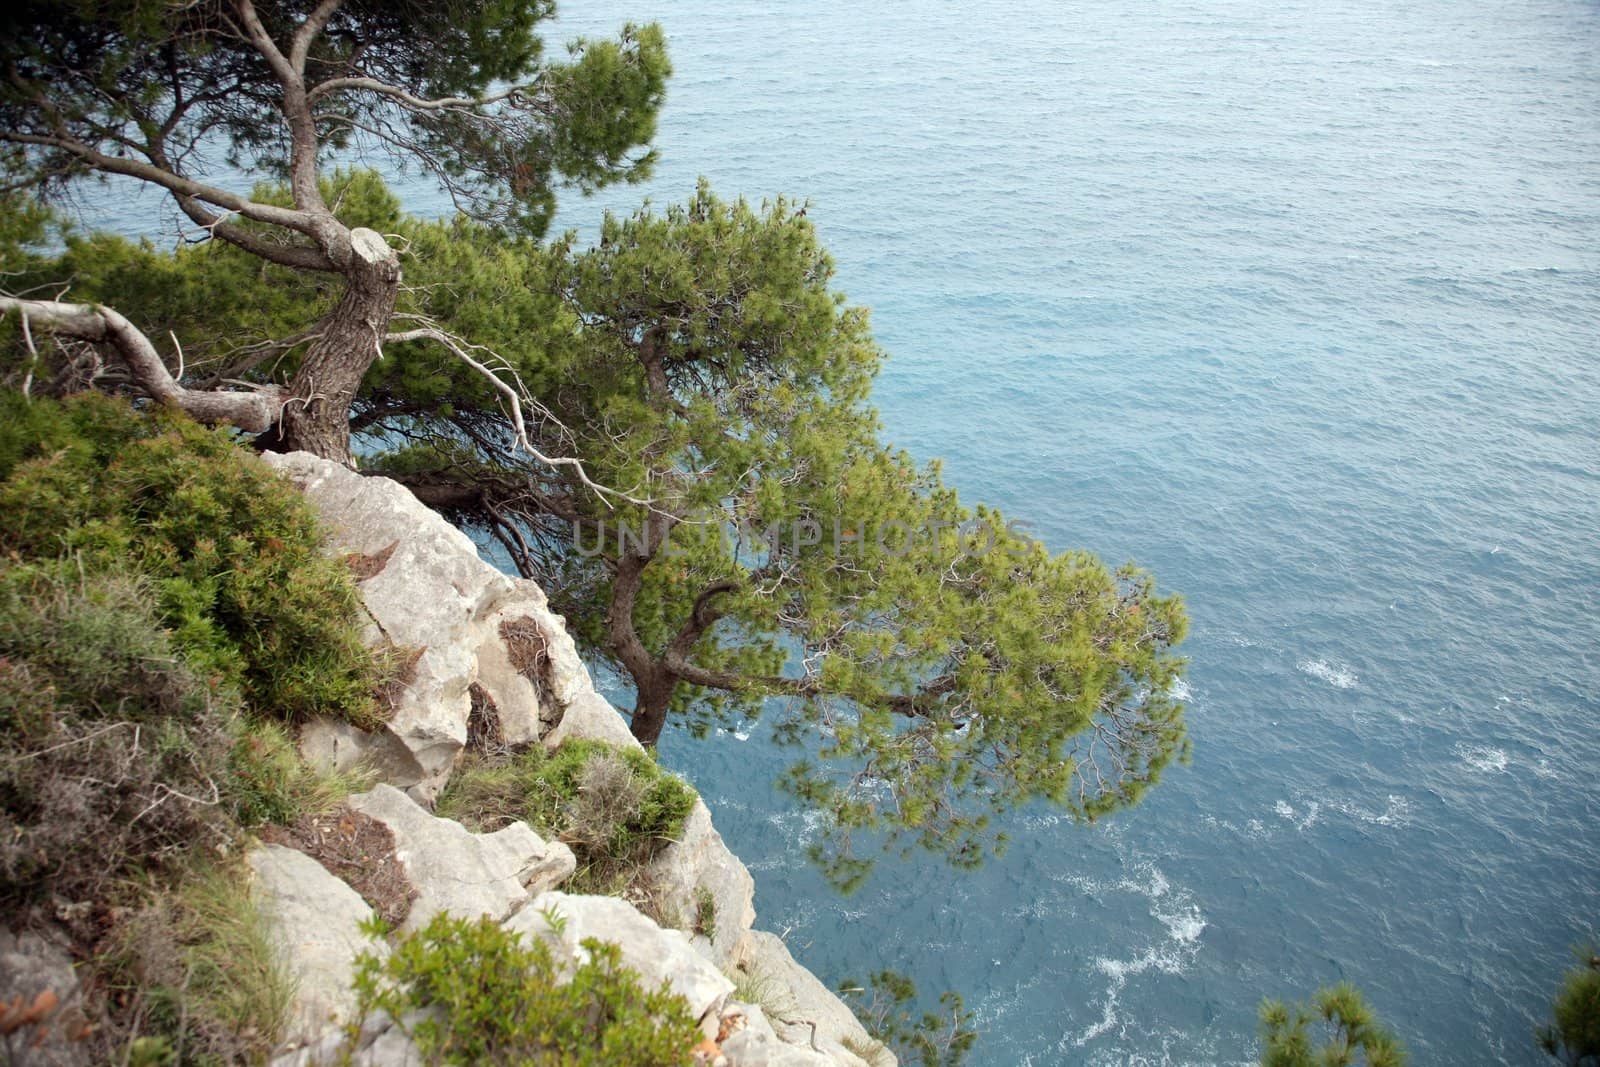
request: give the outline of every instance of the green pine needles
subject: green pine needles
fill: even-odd
[[[1379,1023],[1360,992],[1346,982],[1318,990],[1309,1005],[1288,1006],[1276,1001],[1263,1002],[1260,1012],[1263,1049],[1260,1060],[1262,1067],[1402,1067],[1410,1061],[1403,1045],[1391,1031]]]
[[[1575,950],[1579,963],[1565,974],[1561,989],[1553,1005],[1551,1022],[1541,1026],[1535,1033],[1539,1047],[1567,1067],[1600,1067],[1600,947],[1592,944]]]

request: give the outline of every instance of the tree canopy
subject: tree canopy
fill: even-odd
[[[1568,971],[1552,1007],[1552,1021],[1537,1028],[1536,1037],[1540,1048],[1567,1067],[1600,1067],[1600,946],[1590,945],[1577,950],[1579,964]]]
[[[39,293],[70,277],[72,302],[12,296],[11,378],[51,392],[109,383],[196,410],[195,397],[268,398],[282,409],[276,442],[343,456],[351,433],[364,467],[396,478],[459,524],[482,532],[522,574],[540,580],[586,647],[634,686],[633,733],[652,744],[672,720],[697,730],[766,713],[798,755],[783,784],[829,817],[814,852],[839,885],[857,884],[877,843],[927,848],[972,866],[1003,844],[995,816],[1039,800],[1089,820],[1134,802],[1189,745],[1175,688],[1186,621],[1181,602],[1132,565],[1113,572],[1087,551],[1051,552],[996,509],[963,503],[938,470],[884,443],[869,392],[883,359],[865,313],[834,289],[832,264],[800,204],[724,202],[703,184],[685,204],[606,219],[593,248],[540,233],[555,180],[589,184],[638,175],[665,68],[658,30],[637,28],[562,65],[544,65],[532,29],[548,8],[493,4],[430,37],[439,9],[332,3],[263,15],[241,1],[188,8],[96,7],[73,32],[69,5],[33,5],[33,32],[45,45],[9,45],[19,56],[83,54],[129,83],[104,104],[86,81],[68,134],[54,132],[14,85],[3,107],[15,186],[105,166],[117,137],[139,138],[146,168],[174,119],[190,147],[162,158],[187,162],[220,136],[238,163],[275,176],[234,197],[169,169],[158,179],[213,238],[168,252],[100,235],[66,234],[61,252],[25,252],[31,215],[0,235],[13,293]],[[381,129],[406,130],[405,153],[432,168],[466,210],[437,222],[412,218],[372,172],[326,167],[325,152]],[[334,232],[388,262],[377,303],[367,267],[328,270]],[[310,98],[316,167],[296,170],[295,93]],[[159,80],[160,64],[127,42],[148,38],[175,53],[182,93]],[[512,134],[543,168],[526,186],[510,161]],[[160,375],[142,374],[118,337],[136,332]],[[428,57],[387,57],[394,35],[414,37]],[[185,103],[205,77],[224,88],[212,104]],[[325,387],[330,368],[344,374],[345,400]],[[346,359],[318,356],[341,330]],[[172,356],[156,354],[150,337],[171,338]],[[138,327],[111,308],[138,309]],[[315,410],[311,427],[289,414]]]
[[[654,742],[670,715],[703,726],[777,707],[779,738],[811,751],[788,774],[788,787],[833,817],[817,852],[845,884],[863,872],[852,831],[901,833],[962,863],[978,863],[994,843],[992,816],[1038,798],[1091,818],[1132,801],[1185,746],[1180,707],[1170,694],[1182,662],[1170,651],[1185,631],[1181,605],[1134,568],[1114,574],[1086,552],[1049,553],[993,509],[965,507],[937,470],[880,443],[878,418],[866,401],[881,360],[865,316],[831,288],[832,266],[796,205],[724,203],[703,186],[687,205],[605,222],[596,248],[565,253],[549,278],[572,320],[582,373],[541,398],[562,449],[583,457],[588,476],[631,497],[589,492],[576,469],[504,462],[486,414],[457,401],[448,417],[377,419],[413,443],[382,462],[464,522],[487,528],[522,572],[540,580],[586,640],[634,683],[634,734]]]
[[[209,0],[177,5],[151,0],[24,0],[0,14],[0,145],[6,145],[4,189],[48,195],[89,174],[143,181],[167,191],[201,240],[223,241],[273,265],[340,277],[340,298],[282,343],[296,363],[287,383],[259,383],[246,391],[195,390],[173,376],[137,319],[141,312],[12,294],[0,296],[0,309],[23,312],[43,330],[112,348],[145,392],[208,420],[277,433],[287,446],[348,459],[347,413],[362,378],[385,343],[401,278],[399,261],[381,231],[346,224],[324,196],[325,166],[333,154],[380,151],[435,178],[469,218],[537,236],[548,222],[558,182],[586,189],[646,175],[654,158],[647,151],[669,68],[658,27],[627,27],[615,42],[576,43],[567,62],[546,62],[537,29],[554,11],[551,2],[511,0],[482,4],[316,0],[315,4]],[[267,200],[226,179],[236,172],[280,177],[288,195]]]

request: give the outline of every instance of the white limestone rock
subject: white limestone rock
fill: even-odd
[[[661,928],[626,901],[615,897],[573,895],[548,891],[536,897],[505,924],[506,929],[520,933],[526,938],[545,938],[557,952],[557,958],[579,963],[588,958],[580,942],[589,937],[619,945],[623,963],[638,972],[645,988],[656,988],[664,980],[689,1003],[690,1014],[714,1033],[721,1009],[734,988],[733,983],[694,949],[681,931]],[[560,916],[553,926],[550,915]]]
[[[823,983],[795,960],[780,937],[763,931],[751,930],[745,939],[737,967],[758,982],[779,990],[786,1003],[782,1018],[769,1019],[778,1036],[786,1043],[807,1048],[812,1046],[811,1024],[815,1024],[815,1048],[837,1063],[853,1067],[865,1067],[865,1061],[845,1047],[845,1040],[861,1048],[872,1047],[873,1040],[844,1002]],[[896,1062],[887,1052],[881,1058],[884,1064]]]
[[[353,810],[382,822],[394,835],[396,857],[416,896],[402,931],[417,930],[442,911],[468,920],[487,915],[499,922],[512,914],[533,896],[562,882],[574,872],[577,863],[571,849],[561,842],[546,842],[521,821],[489,834],[474,834],[458,822],[433,816],[403,792],[388,785],[379,785],[370,792],[352,797],[346,803]]]
[[[254,849],[248,857],[254,897],[268,922],[283,966],[294,981],[295,989],[286,1044],[291,1046],[319,1042],[330,1028],[338,1026],[353,1017],[358,1005],[351,985],[354,975],[354,958],[365,950],[386,958],[388,946],[365,936],[360,927],[374,913],[358,894],[313,859],[293,849],[271,844]]]
[[[564,707],[561,722],[544,737],[544,744],[552,751],[569,739],[575,738],[601,741],[622,747],[643,748],[631,732],[618,709],[603,696],[591,688],[578,690]]]
[[[472,541],[393,480],[359,475],[336,463],[304,453],[265,456],[266,461],[299,486],[329,530],[331,552],[356,558],[361,595],[371,619],[369,645],[390,644],[417,654],[410,679],[385,729],[412,754],[415,780],[395,779],[394,784],[413,790],[422,799],[431,800],[443,783],[466,740],[473,684],[481,686],[495,706],[504,740],[523,744],[541,737],[539,700],[534,679],[513,668],[498,629],[510,618],[550,616],[544,595],[534,583],[512,579],[481,560]]]
[[[737,957],[743,940],[755,921],[753,878],[742,862],[727,848],[703,801],[697,800],[685,823],[681,839],[666,848],[652,861],[646,877],[661,895],[668,908],[690,921],[697,916],[704,894],[708,894],[713,912],[714,937],[696,936],[692,939],[695,947],[719,968],[728,968]]]
[[[343,1028],[328,1031],[320,1041],[274,1058],[269,1067],[424,1067],[424,1061],[420,1051],[404,1029],[395,1025],[393,1019],[382,1013],[376,1013],[374,1017],[365,1020],[353,1049]]]
[[[413,783],[423,781],[428,775],[402,740],[388,731],[369,733],[346,721],[325,717],[315,717],[302,724],[299,730],[298,747],[304,759],[315,767],[343,773],[370,769],[384,781],[392,783]]]
[[[842,1062],[823,1053],[783,1042],[770,1032],[746,1029],[732,1035],[722,1043],[721,1049],[731,1067],[837,1067]],[[852,1058],[852,1062],[861,1062]]]

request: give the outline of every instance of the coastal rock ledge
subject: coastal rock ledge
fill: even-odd
[[[654,986],[664,980],[689,1003],[707,1040],[696,1051],[697,1062],[735,1067],[870,1067],[894,1065],[894,1057],[872,1040],[842,1001],[794,960],[780,938],[754,930],[754,879],[717,833],[706,805],[697,801],[680,840],[666,848],[647,871],[659,915],[691,917],[710,903],[716,917],[712,936],[666,927],[624,899],[560,892],[576,863],[565,843],[544,840],[523,822],[483,835],[429,811],[467,746],[474,707],[493,707],[501,743],[556,748],[572,737],[636,746],[620,713],[596,690],[565,626],[537,584],[508,576],[481,560],[472,541],[392,480],[365,476],[302,452],[264,458],[305,493],[330,534],[329,549],[353,567],[369,619],[368,643],[401,656],[409,668],[385,729],[370,734],[332,720],[306,723],[299,743],[308,760],[335,769],[365,765],[383,781],[345,804],[348,818],[379,822],[395,841],[389,879],[408,909],[399,932],[417,929],[439,912],[473,920],[485,915],[527,938],[542,938],[559,958],[577,962],[586,936],[618,944],[624,962]],[[354,1039],[346,1031],[356,1007],[348,986],[357,952],[389,950],[361,931],[373,910],[358,891],[312,857],[281,842],[261,846],[250,858],[254,892],[296,987],[292,1026],[273,1067],[301,1067],[346,1062],[368,1067],[421,1065],[404,1020],[366,1019]],[[760,991],[764,1006],[740,1002],[740,988]]]

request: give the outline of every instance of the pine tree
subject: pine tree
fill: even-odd
[[[31,329],[84,345],[81,373],[98,375],[100,354],[110,351],[145,393],[206,420],[275,433],[282,445],[348,461],[349,409],[368,370],[392,335],[390,325],[402,278],[400,258],[382,231],[348,224],[325,195],[326,159],[337,150],[383,151],[435,178],[465,214],[515,232],[542,233],[561,182],[587,189],[647,175],[653,158],[647,151],[669,69],[658,27],[627,27],[617,41],[579,44],[568,62],[545,62],[537,26],[554,12],[548,0],[425,3],[412,0],[207,0],[178,4],[146,0],[15,0],[0,15],[0,141],[6,178],[0,192],[57,193],[86,176],[115,176],[163,188],[193,227],[192,239],[225,242],[264,263],[333,280],[335,293],[317,319],[274,341],[292,357],[288,382],[259,382],[247,390],[199,387],[174,375],[156,347],[143,307],[102,305],[12,291],[0,294],[0,311],[26,316]],[[286,178],[287,196],[270,200],[218,177],[218,156],[238,171]],[[462,351],[460,339],[435,336],[446,359]]]
[[[1309,1006],[1288,1006],[1276,1001],[1263,1002],[1260,1011],[1263,1050],[1260,1059],[1261,1067],[1403,1067],[1409,1058],[1399,1039],[1378,1022],[1359,991],[1345,982],[1318,990]]]

